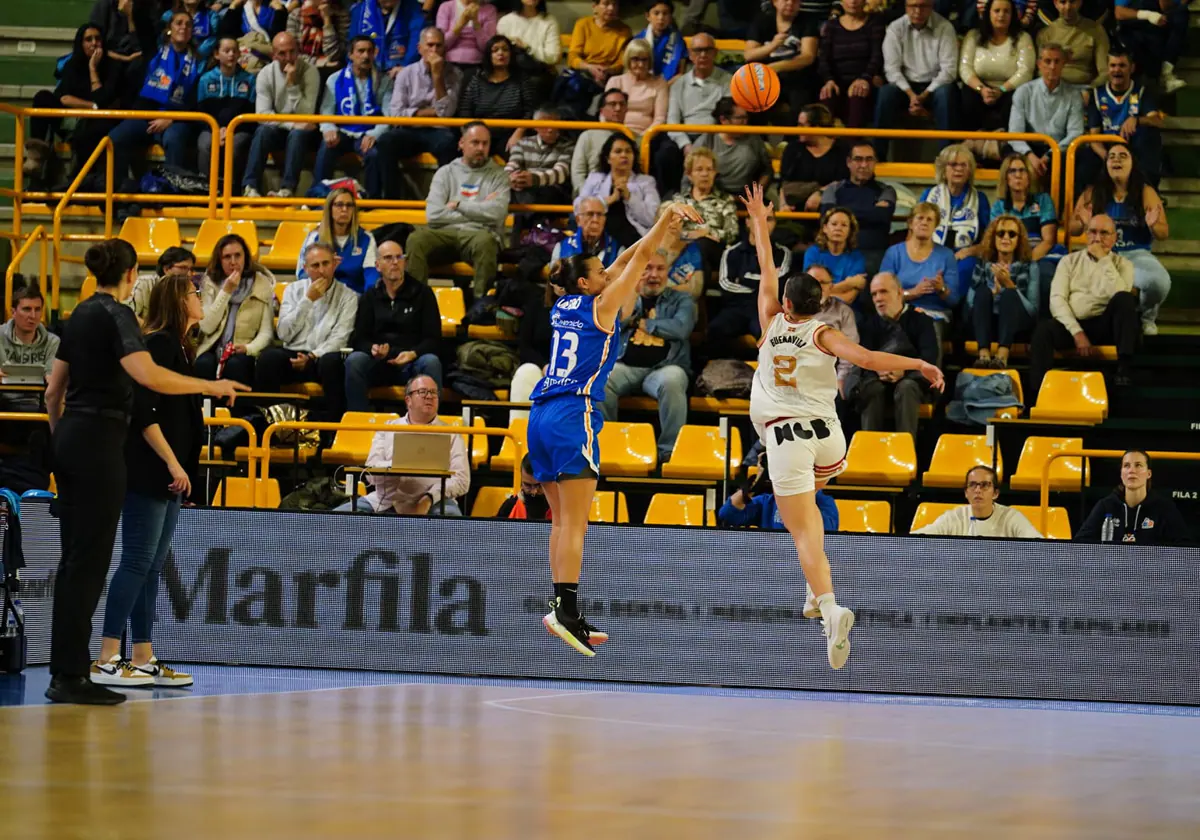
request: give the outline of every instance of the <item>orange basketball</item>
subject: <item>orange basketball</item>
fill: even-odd
[[[773,69],[761,63],[754,62],[744,65],[735,72],[731,82],[731,95],[737,105],[749,112],[759,112],[768,110],[776,103],[781,89],[779,77]]]

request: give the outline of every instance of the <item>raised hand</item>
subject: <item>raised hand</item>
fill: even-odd
[[[764,195],[762,185],[756,182],[746,186],[744,196],[739,197],[751,218],[767,220],[769,214],[774,208],[772,203],[764,203]]]

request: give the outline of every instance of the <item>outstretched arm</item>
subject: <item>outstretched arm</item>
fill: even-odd
[[[922,360],[890,353],[868,350],[831,327],[818,332],[816,340],[819,345],[828,352],[861,368],[879,372],[899,370],[915,370],[928,380],[934,389],[940,391],[944,388],[944,380],[942,372],[936,366]]]
[[[601,324],[610,324],[634,294],[651,255],[670,237],[678,237],[684,220],[702,224],[704,220],[693,206],[674,203],[666,210],[648,233],[631,247],[632,254],[615,280],[608,285],[596,300],[596,316]]]
[[[760,269],[760,279],[758,295],[758,308],[761,330],[765,332],[770,322],[782,309],[779,300],[779,281],[769,234],[768,218],[774,204],[764,203],[762,185],[755,183],[747,186],[745,196],[740,199],[747,209],[754,237]]]

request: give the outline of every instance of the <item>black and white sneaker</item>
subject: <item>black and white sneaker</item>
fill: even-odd
[[[595,627],[581,614],[580,619],[584,628],[588,631],[589,637],[589,641],[594,645],[603,644],[609,640],[609,634]],[[548,600],[548,608],[552,611],[556,610],[560,599],[556,596]]]
[[[589,657],[595,657],[595,651],[589,638],[589,632],[582,617],[567,617],[556,608],[551,610],[543,619],[543,624],[552,635],[556,636],[583,655]]]

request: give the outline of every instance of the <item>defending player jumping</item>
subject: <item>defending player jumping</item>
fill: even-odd
[[[652,229],[606,270],[598,258],[580,255],[560,260],[551,268],[550,283],[565,291],[550,311],[553,333],[550,358],[544,377],[533,390],[527,442],[536,480],[542,484],[553,515],[549,552],[555,596],[543,621],[546,628],[580,653],[594,657],[593,645],[607,640],[608,636],[588,623],[578,609],[578,585],[590,510],[598,479],[600,459],[598,437],[603,421],[597,405],[603,402],[606,382],[615,362],[621,315],[633,308],[637,286],[650,256],[671,237],[678,237],[685,219],[703,225],[703,219],[694,208],[677,204],[664,213]]]
[[[748,210],[762,273],[757,304],[762,333],[759,345],[758,367],[752,383],[750,417],[766,448],[779,513],[794,542],[807,586],[804,616],[811,618],[821,617],[827,641],[827,656],[832,669],[843,668],[850,653],[849,633],[855,620],[853,612],[835,602],[829,562],[823,550],[823,527],[814,492],[845,469],[846,443],[834,408],[837,393],[836,358],[846,359],[859,367],[876,371],[917,370],[939,390],[945,385],[940,369],[919,359],[867,350],[837,331],[813,319],[821,304],[821,284],[807,273],[790,277],[786,284],[781,304],[767,221],[772,205],[764,205],[761,186],[753,183],[742,200]]]

